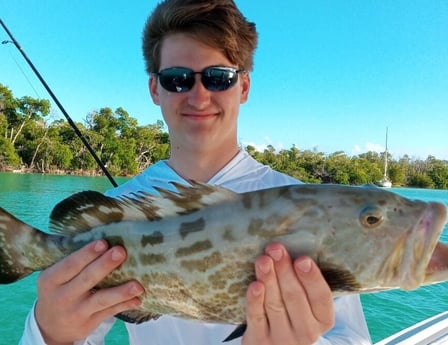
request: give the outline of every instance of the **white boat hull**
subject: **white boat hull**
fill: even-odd
[[[392,186],[392,182],[389,180],[382,180],[380,181],[379,181],[377,185],[380,187],[387,188],[391,188]]]

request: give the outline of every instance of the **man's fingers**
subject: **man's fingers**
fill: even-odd
[[[100,240],[89,244],[68,256],[43,272],[39,278],[38,289],[39,297],[36,304],[35,311],[36,320],[44,337],[55,342],[68,343],[75,339],[84,337],[92,332],[103,320],[123,311],[135,308],[141,304],[138,296],[145,290],[138,282],[133,281],[114,287],[95,290],[92,294],[92,289],[100,283],[107,275],[126,260],[126,250],[122,247],[118,246],[108,249],[106,241]]]
[[[111,272],[121,264],[122,264],[126,257],[126,252],[124,248],[118,246],[109,249],[109,250],[89,264],[73,279],[70,285],[70,289],[76,289],[84,292],[89,290],[96,286],[107,274]]]
[[[62,260],[56,263],[41,273],[41,281],[45,282],[46,288],[50,288],[53,286],[57,286],[65,284],[79,274],[85,267],[104,253],[108,247],[107,242],[103,240],[99,240],[94,242],[93,242],[74,252]]]
[[[247,292],[246,316],[247,328],[242,340],[242,344],[293,344],[308,345],[315,342],[318,338],[332,327],[334,323],[334,310],[332,293],[316,264],[308,257],[301,257],[293,261],[284,246],[279,243],[272,243],[266,247],[265,255],[260,256],[255,263],[255,269],[257,281],[251,284]]]
[[[281,296],[280,297],[284,307],[288,315],[295,315],[299,309],[303,315],[307,315],[311,313],[310,307],[305,288],[299,280],[292,264],[292,260],[285,248],[281,245],[277,243],[272,243],[266,249],[266,253],[273,259],[276,276],[278,277],[277,284],[278,284]],[[295,320],[290,320],[292,324]]]
[[[297,275],[306,293],[314,318],[322,324],[323,328],[331,328],[334,323],[334,318],[333,295],[327,283],[326,284],[321,272],[315,263],[309,257],[298,257],[293,264]]]
[[[142,304],[138,297],[144,292],[144,288],[136,281],[130,281],[130,282],[111,288],[103,289],[105,290],[100,289],[96,291],[86,301],[86,310],[97,310],[91,317],[93,321],[99,320],[100,321],[124,311],[127,310],[136,308]]]
[[[247,327],[245,335],[250,344],[260,344],[269,336],[269,326],[264,307],[264,300],[265,288],[261,282],[255,281],[249,285],[246,295],[246,319]]]
[[[278,282],[273,259],[267,255],[263,255],[256,260],[256,275],[258,280],[263,283],[265,291],[264,300],[264,307],[269,326],[269,331],[272,335],[274,337],[283,343],[283,341],[290,337],[291,323],[287,309],[285,305],[281,290]]]

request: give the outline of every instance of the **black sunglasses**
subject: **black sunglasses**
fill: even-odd
[[[206,89],[213,92],[226,90],[232,87],[237,82],[239,73],[245,72],[245,70],[238,70],[232,67],[216,66],[208,67],[199,72],[196,72],[191,69],[183,67],[173,67],[164,69],[159,72],[153,74],[158,75],[161,86],[168,91],[178,93],[187,92],[192,89],[195,83],[195,75],[200,74],[202,83]]]

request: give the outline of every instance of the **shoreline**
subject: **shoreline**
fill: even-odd
[[[0,173],[26,174],[54,175],[72,175],[76,176],[95,177],[100,177],[105,176],[102,171],[78,170],[68,170],[54,169],[46,171],[42,171],[38,169],[21,168],[21,169],[4,168],[0,169]],[[114,177],[123,177],[128,178],[136,175],[118,175]]]

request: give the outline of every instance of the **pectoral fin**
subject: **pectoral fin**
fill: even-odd
[[[247,326],[246,324],[242,324],[238,326],[237,327],[228,337],[223,340],[223,342],[228,342],[237,338],[242,337],[245,331],[246,331]]]
[[[142,311],[137,309],[131,309],[133,310],[128,310],[123,312],[116,315],[114,316],[121,320],[126,322],[131,323],[139,324],[147,321],[152,320],[158,319],[161,315]]]
[[[350,272],[346,270],[340,268],[336,266],[325,265],[320,267],[322,274],[327,282],[329,286],[334,293],[346,293],[357,292],[361,290],[361,286],[354,275]]]

